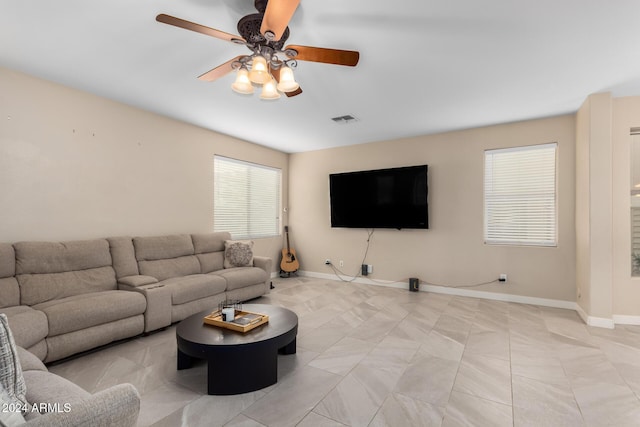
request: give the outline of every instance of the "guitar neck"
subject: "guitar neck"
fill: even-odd
[[[289,235],[288,232],[288,226],[285,226],[286,245],[287,252],[289,255],[290,251]]]

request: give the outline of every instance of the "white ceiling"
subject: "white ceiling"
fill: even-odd
[[[242,16],[255,12],[252,0],[0,0],[0,65],[285,152],[298,152],[413,136],[575,112],[589,94],[610,90],[616,96],[640,95],[640,27],[640,0],[377,0],[303,0],[289,24],[291,35],[286,43],[360,51],[360,62],[355,68],[300,61],[295,75],[304,92],[296,97],[265,101],[232,93],[233,74],[211,83],[198,80],[197,76],[238,55],[250,52],[245,47],[154,21],[157,14],[164,13],[237,35],[236,23]],[[335,124],[330,118],[350,114],[360,119],[350,124]]]

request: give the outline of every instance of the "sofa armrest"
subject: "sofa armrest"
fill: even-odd
[[[268,257],[260,256],[254,256],[253,260],[254,262],[254,267],[257,267],[262,269],[266,271],[269,276],[271,275],[272,261],[272,259]]]
[[[144,331],[146,333],[171,325],[172,294],[171,287],[166,285],[162,282],[155,282],[146,285],[132,286],[121,283],[118,286],[120,290],[136,292],[140,293],[146,298],[147,306],[144,315],[145,324]],[[138,277],[151,277],[149,276],[135,276]]]
[[[263,270],[267,273],[267,278],[264,283],[264,293],[266,294],[270,293],[271,285],[272,263],[272,259],[268,257],[260,256],[254,256],[254,266]]]
[[[136,287],[143,286],[151,284],[158,283],[158,281],[155,277],[143,275],[131,275],[133,276],[128,276],[118,279],[118,285],[124,285],[130,287]]]
[[[80,400],[69,402],[67,406],[63,405],[58,408],[58,412],[49,412],[36,417],[27,422],[25,426],[50,427],[79,426],[105,426],[134,427],[137,423],[140,407],[140,397],[138,392],[132,384],[119,384]]]

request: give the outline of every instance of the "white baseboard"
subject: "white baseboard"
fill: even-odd
[[[605,318],[590,316],[586,313],[580,305],[576,303],[576,311],[585,323],[590,326],[605,328],[610,329],[614,329],[616,323],[614,318],[608,319],[610,318]]]
[[[630,325],[640,325],[640,316],[620,315],[613,315],[613,320],[615,324]]]
[[[575,310],[585,323],[588,324],[588,317],[589,317],[579,304],[576,303],[576,307]]]
[[[420,291],[484,299],[525,304],[542,306],[556,308],[575,310],[585,323],[590,326],[613,329],[616,324],[640,325],[640,316],[613,315],[611,319],[592,316],[587,315],[582,308],[576,302],[572,301],[559,300],[491,292],[481,291],[470,289],[428,285],[421,284]],[[353,279],[350,277],[344,281],[380,286],[390,287],[408,290],[408,282],[396,282],[376,280],[360,277]],[[337,280],[335,274],[330,274],[306,271],[299,271],[298,276],[317,278],[331,280]]]
[[[481,291],[470,289],[420,284],[420,291],[484,299],[535,305],[557,308],[571,309],[575,309],[577,303],[570,301],[566,301],[524,296],[500,293]],[[408,282],[393,282],[389,281],[366,279],[368,278],[359,277],[354,280],[348,279],[352,282],[366,284],[404,289],[408,289],[409,285]],[[297,273],[302,276],[333,280],[337,280],[335,274],[328,274],[304,271],[301,271]]]

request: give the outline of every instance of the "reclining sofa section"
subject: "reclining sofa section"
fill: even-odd
[[[114,341],[139,334],[143,331],[146,302],[143,296],[118,290],[115,272],[112,265],[108,242],[102,239],[70,242],[22,242],[14,244],[16,276],[20,290],[20,304],[45,314],[48,325],[48,332],[46,336],[46,362],[52,361]],[[8,316],[11,327],[15,329],[13,318]]]
[[[225,242],[231,239],[229,232],[146,237],[122,237],[66,242],[23,242],[12,244],[0,243],[0,311],[7,315],[16,343],[47,363],[115,341],[168,326],[197,312],[215,307],[227,298],[244,301],[269,293],[272,262],[270,258],[254,256],[251,265],[225,268]]]
[[[145,295],[147,302],[147,309],[145,313],[145,333],[170,325],[200,311],[216,307],[221,302],[227,300],[237,300],[244,301],[258,297],[269,292],[270,288],[271,258],[254,256],[252,265],[228,268],[224,268],[225,242],[232,238],[227,231],[207,234],[181,235],[130,238],[122,237],[108,239],[110,244],[120,289],[136,291]]]

